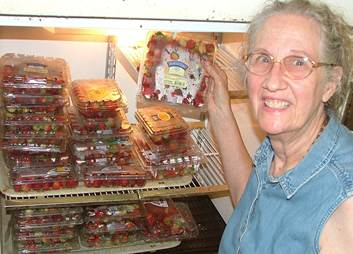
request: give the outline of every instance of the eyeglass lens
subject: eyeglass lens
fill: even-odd
[[[311,62],[308,57],[300,56],[288,56],[284,58],[280,61],[275,61],[273,57],[263,53],[253,53],[255,54],[250,54],[246,62],[246,65],[249,71],[255,74],[260,75],[265,75],[269,73],[272,69],[275,62],[279,62],[283,65],[284,69],[288,75],[292,78],[297,79],[305,78],[307,76],[311,73],[313,67]]]

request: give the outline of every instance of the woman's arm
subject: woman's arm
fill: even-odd
[[[216,65],[214,65],[209,62],[205,62],[204,66],[211,78],[208,88],[208,106],[209,120],[211,128],[219,149],[224,170],[225,178],[228,184],[233,203],[238,202],[244,190],[252,170],[252,163],[251,158],[245,146],[231,108],[230,99],[228,93],[228,86],[226,74]]]
[[[335,253],[344,254],[353,253],[353,196],[347,200],[340,206],[337,209],[329,219],[324,227],[320,240],[320,254],[330,254]]]

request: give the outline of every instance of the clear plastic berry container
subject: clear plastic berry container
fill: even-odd
[[[13,189],[17,192],[40,191],[57,190],[67,188],[74,188],[78,186],[78,176],[74,168],[67,166],[62,166],[58,167],[53,167],[45,168],[41,167],[33,168],[27,168],[16,170],[12,170],[10,173],[11,182]]]
[[[88,118],[83,116],[73,108],[69,108],[70,124],[70,128],[72,135],[75,140],[86,139],[87,137],[96,138],[107,136],[115,135],[116,136],[125,135],[131,132],[131,126],[127,119],[124,111],[120,110],[115,111],[115,117],[97,118]]]
[[[14,138],[23,137],[27,138],[36,137],[49,137],[61,139],[67,137],[68,133],[67,127],[65,123],[45,122],[30,123],[26,122],[14,122],[10,123],[8,122],[2,124],[3,132],[4,137]]]
[[[12,104],[10,105],[5,105],[4,108],[5,109],[7,113],[16,114],[37,114],[41,115],[54,114],[61,114],[65,105],[61,104],[43,105],[26,105],[16,104]]]
[[[5,105],[19,104],[20,105],[64,105],[68,103],[68,97],[65,95],[47,95],[49,96],[41,95],[35,95],[19,94],[7,93],[3,93],[3,100]]]
[[[4,136],[0,142],[0,147],[5,150],[10,151],[36,152],[65,152],[67,147],[67,142],[66,138],[44,137],[12,137]]]
[[[85,210],[85,219],[84,217],[85,222],[104,222],[113,221],[124,218],[138,218],[143,216],[143,213],[141,207],[139,203],[129,203],[127,204],[111,205],[107,205],[91,207],[86,207]]]
[[[178,111],[170,107],[166,106],[151,106],[137,109],[135,114],[136,118],[145,131],[154,143],[158,145],[159,144],[166,143],[172,140],[176,140],[185,138],[185,136],[189,134],[189,129],[187,124]]]
[[[119,151],[115,153],[113,153],[97,150],[75,151],[73,151],[74,160],[77,165],[94,166],[102,166],[115,164],[118,165],[123,165],[130,164],[134,162],[134,157],[133,159],[132,151],[129,149],[125,149]]]
[[[132,145],[132,143],[129,136],[111,136],[111,137],[96,139],[91,139],[89,140],[87,139],[83,141],[74,141],[72,145],[72,148],[74,152],[80,152],[96,150],[111,153],[116,153],[123,150],[130,149],[131,149]]]
[[[118,247],[145,243],[146,232],[141,230],[137,230],[133,231],[120,231],[113,234],[108,233],[96,234],[90,234],[82,233],[80,236],[81,244],[86,247],[91,248],[96,248],[109,247],[120,246]]]
[[[113,234],[120,232],[124,232],[144,230],[146,229],[145,218],[141,217],[136,217],[138,218],[120,218],[115,220],[103,221],[97,221],[99,220],[86,222],[82,225],[83,231],[82,229],[82,233],[87,234],[102,234],[106,233]]]
[[[3,91],[9,93],[32,95],[59,95],[63,94],[70,79],[69,67],[64,59],[38,56],[34,56],[9,53],[4,55],[0,59],[0,86]]]
[[[66,152],[57,153],[53,153],[49,152],[50,153],[43,152],[35,153],[19,151],[7,151],[3,150],[3,155],[6,165],[11,169],[18,169],[36,167],[50,167],[70,165],[72,163],[72,159],[70,153]]]
[[[83,179],[84,185],[87,187],[92,187],[96,188],[105,187],[143,187],[148,179],[151,179],[151,175],[150,172],[143,170],[139,165],[133,164],[135,165],[120,165],[98,166],[90,166],[80,165],[79,170]]]
[[[87,117],[114,117],[114,111],[118,109],[126,109],[127,105],[125,95],[123,94],[115,80],[107,79],[98,79],[94,80],[76,80],[72,82],[72,98],[74,103],[80,112]]]
[[[135,149],[135,156],[138,160],[140,165],[147,171],[151,171],[154,178],[159,180],[167,178],[173,178],[177,177],[188,176],[186,175],[192,176],[197,173],[199,169],[203,159],[203,157],[198,154],[194,155],[182,156],[175,156],[165,160],[156,162],[152,161],[146,161],[141,153]]]
[[[145,159],[147,161],[155,162],[155,164],[169,158],[188,154],[190,150],[196,150],[196,145],[190,136],[191,135],[186,135],[184,138],[176,140],[168,140],[170,141],[158,145],[153,142],[150,138],[143,130],[139,125],[135,125],[133,129],[132,139],[134,143]]]
[[[79,246],[78,237],[61,242],[60,239],[56,239],[57,241],[53,240],[53,239],[48,241],[48,242],[43,243],[39,243],[39,241],[31,240],[25,241],[15,241],[15,250],[16,248],[18,254],[47,253],[67,253],[80,248]]]
[[[177,34],[175,37],[172,33],[154,32],[149,34],[144,55],[143,64],[140,68],[138,80],[139,88],[139,92],[145,99],[159,101],[175,105],[176,104],[187,105],[200,108],[205,107],[206,102],[205,97],[207,85],[207,75],[201,64],[202,59],[208,59],[212,61],[214,57],[215,47],[214,41],[199,40],[193,37]]]
[[[2,111],[3,119],[4,124],[15,124],[19,122],[24,123],[30,124],[43,123],[49,123],[64,124],[68,123],[68,121],[64,108],[62,108],[62,112],[56,113],[41,114],[27,113],[21,114],[11,113],[4,110]]]
[[[149,232],[150,240],[154,241],[169,240],[175,239],[180,240],[193,238],[193,237],[197,236],[198,232],[197,226],[193,218],[191,213],[186,204],[180,205],[176,203],[169,199],[162,199],[160,200],[144,201],[143,204],[145,211],[147,226]]]
[[[53,238],[71,239],[75,237],[76,233],[75,225],[69,225],[65,226],[59,225],[52,225],[48,227],[23,228],[17,228],[14,232],[15,239],[24,241],[25,240],[32,240],[40,238],[42,239]]]
[[[83,207],[49,207],[47,208],[30,208],[22,210],[18,210],[13,213],[15,223],[13,227],[17,230],[32,229],[36,228],[64,226],[69,226],[78,225],[83,223]]]

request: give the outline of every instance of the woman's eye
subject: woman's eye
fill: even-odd
[[[269,56],[265,55],[258,55],[256,59],[256,62],[261,63],[269,63],[271,62],[271,58]]]
[[[293,66],[295,66],[299,67],[304,66],[308,63],[307,62],[304,58],[298,57],[294,57],[291,61]]]

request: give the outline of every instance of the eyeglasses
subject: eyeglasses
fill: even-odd
[[[336,64],[316,62],[305,56],[292,55],[285,57],[281,60],[277,60],[272,56],[268,54],[261,52],[256,52],[247,55],[244,59],[245,61],[245,65],[248,71],[256,75],[263,76],[270,73],[275,63],[280,63],[284,68],[285,74],[290,78],[296,80],[304,79],[309,76],[313,72],[313,68],[317,68],[323,66],[337,66]]]

